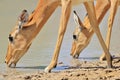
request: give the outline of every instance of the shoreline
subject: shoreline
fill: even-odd
[[[0,78],[2,78],[6,80],[120,80],[120,54],[116,55],[115,54],[113,61],[112,60],[113,68],[107,68],[106,65],[107,65],[106,61],[101,62],[99,61],[79,61],[79,64],[77,61],[76,65],[67,67],[63,70],[55,71],[50,72],[52,73],[44,73],[43,71],[39,70],[35,72],[32,72],[28,73],[30,72],[17,73],[13,73],[10,75],[6,74],[2,75],[4,74],[0,74]],[[58,66],[64,67],[65,65],[65,64],[61,62],[61,63],[58,64]]]

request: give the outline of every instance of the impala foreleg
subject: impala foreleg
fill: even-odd
[[[66,30],[67,24],[69,19],[71,8],[71,0],[61,0],[62,2],[62,10],[60,24],[58,35],[57,41],[55,49],[51,62],[47,68],[46,67],[45,72],[50,72],[52,68],[53,69],[55,67],[56,67],[58,59],[60,48],[63,40],[64,34]]]
[[[110,55],[109,51],[106,46],[101,34],[99,29],[98,24],[95,13],[94,5],[93,2],[86,2],[85,5],[86,9],[88,13],[88,16],[90,20],[90,23],[93,28],[93,29],[97,36],[103,49],[106,54],[105,55],[107,60],[108,66],[108,67],[112,67],[111,55]]]
[[[111,0],[110,14],[109,16],[108,23],[108,29],[106,39],[106,45],[109,51],[110,46],[110,42],[112,30],[114,19],[117,11],[118,5],[118,0]],[[105,54],[104,52],[100,58],[101,61],[106,60]]]

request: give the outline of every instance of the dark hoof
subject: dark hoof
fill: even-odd
[[[79,55],[77,54],[73,56],[73,58],[78,59],[79,57]]]

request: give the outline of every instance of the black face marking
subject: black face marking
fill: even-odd
[[[73,35],[73,39],[77,39],[77,36],[75,35]]]
[[[13,36],[12,38],[11,34],[9,34],[9,38],[8,36],[10,42],[13,42]]]
[[[88,13],[86,13],[85,17],[88,16]]]
[[[17,26],[20,28],[18,29],[21,29],[21,25]]]

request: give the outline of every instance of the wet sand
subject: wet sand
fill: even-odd
[[[113,68],[107,68],[106,65],[106,61],[101,62],[99,61],[79,61],[79,64],[77,61],[76,65],[67,67],[67,68],[64,69],[66,70],[53,71],[50,73],[43,73],[45,72],[38,70],[40,71],[34,72],[29,72],[31,73],[26,72],[20,73],[15,73],[14,75],[14,73],[10,75],[4,74],[0,74],[0,78],[2,78],[6,80],[120,80],[120,54],[112,56],[114,57],[114,58],[112,62],[113,64]],[[64,66],[66,65],[62,62],[58,63],[58,66]]]

